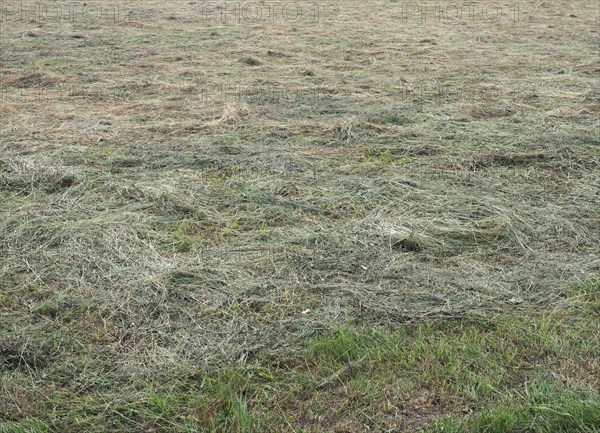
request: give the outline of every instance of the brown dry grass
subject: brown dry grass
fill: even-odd
[[[559,302],[563,293],[592,279],[599,271],[598,164],[598,8],[594,1],[542,2],[533,17],[510,15],[515,5],[506,3],[502,19],[421,20],[415,14],[403,19],[401,3],[379,1],[321,5],[319,20],[291,23],[277,14],[272,21],[202,19],[202,3],[144,1],[119,19],[16,20],[3,10],[0,80],[0,280],[2,345],[10,354],[27,353],[5,363],[9,378],[25,359],[43,396],[60,386],[41,378],[44,370],[72,385],[68,370],[79,372],[84,390],[110,377],[113,388],[201,368],[210,373],[232,365],[249,365],[266,353],[294,353],[312,336],[340,325],[393,326],[401,322],[461,316],[470,311],[493,316],[518,307]]]

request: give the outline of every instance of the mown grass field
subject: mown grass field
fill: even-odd
[[[415,3],[395,1],[261,2],[147,1],[127,2],[0,1],[0,432],[494,432],[600,432],[600,169],[600,98],[599,5],[590,0],[519,3]]]

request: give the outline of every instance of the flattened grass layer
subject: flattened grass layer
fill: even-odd
[[[433,428],[437,418],[446,429],[479,429],[492,418],[506,419],[520,429],[556,425],[551,398],[588,431],[597,385],[596,326],[598,301],[584,294],[581,302],[564,294],[597,276],[600,267],[598,89],[598,4],[590,0],[542,2],[535,8],[505,3],[497,20],[481,14],[481,2],[464,3],[478,15],[439,19],[404,9],[409,2],[374,0],[319,5],[319,19],[250,19],[226,20],[205,10],[208,2],[144,0],[94,17],[94,2],[2,2],[0,26],[0,348],[2,429],[10,431],[346,431]]]

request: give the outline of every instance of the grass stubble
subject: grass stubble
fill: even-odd
[[[534,16],[511,14],[511,3],[502,19],[427,19],[403,15],[402,3],[373,1],[329,5],[318,20],[219,20],[202,12],[203,2],[143,2],[115,20],[81,15],[74,20],[16,19],[2,9],[0,81],[0,431],[310,432],[400,431],[463,432],[594,432],[599,430],[598,220],[598,6],[592,1],[540,3]]]

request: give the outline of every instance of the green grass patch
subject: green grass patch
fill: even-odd
[[[33,411],[20,419],[8,419],[0,424],[0,431],[63,431],[68,426],[75,431],[101,431],[109,426],[113,432],[142,427],[155,432],[233,432],[237,433],[294,431],[305,432],[336,432],[346,428],[357,431],[397,428],[391,431],[462,432],[574,432],[589,433],[598,431],[600,408],[597,349],[600,345],[600,335],[596,312],[585,307],[596,297],[596,288],[587,286],[567,298],[571,306],[540,311],[528,309],[493,318],[471,315],[461,318],[375,328],[360,326],[342,326],[311,338],[301,351],[286,352],[275,357],[264,354],[243,367],[227,367],[213,374],[199,370],[174,372],[167,387],[158,382],[143,389],[127,387],[108,395],[95,392],[79,395],[68,392],[53,393],[44,403],[46,411]],[[114,399],[101,417],[102,400]],[[62,380],[64,392],[70,386]]]

